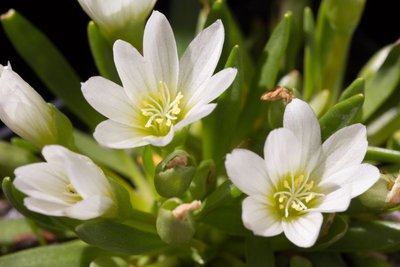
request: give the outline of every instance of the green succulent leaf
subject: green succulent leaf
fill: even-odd
[[[117,83],[120,83],[120,79],[114,64],[112,47],[107,39],[103,35],[94,22],[90,21],[88,25],[87,30],[88,38],[91,51],[94,60],[97,68],[101,75],[106,78],[111,80]]]
[[[135,255],[154,252],[163,248],[167,245],[163,242],[162,242],[158,235],[140,230],[132,226],[126,224],[110,221],[93,221],[84,223],[76,227],[76,233],[82,240],[91,245],[110,251],[126,254]]]
[[[362,121],[365,122],[375,113],[394,92],[399,84],[400,80],[400,43],[393,46],[393,47],[387,56],[384,62],[377,72],[370,76],[366,79],[365,90],[365,102],[363,106],[362,113]]]
[[[248,267],[258,267],[271,266],[275,266],[275,257],[269,239],[264,237],[254,236],[249,236],[246,240],[246,259]]]
[[[26,250],[0,257],[0,267],[8,267],[12,266],[25,267],[55,267],[53,266],[62,267],[85,267],[89,266],[90,262],[96,258],[102,256],[110,254],[106,251],[89,246],[80,241],[72,241],[67,243],[49,246],[40,247]]]

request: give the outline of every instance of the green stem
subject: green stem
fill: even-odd
[[[40,245],[43,246],[47,245],[47,243],[46,241],[40,232],[40,230],[34,221],[27,219],[27,221],[32,231],[37,238]]]
[[[151,206],[155,199],[155,196],[153,192],[151,184],[147,181],[145,177],[139,169],[137,165],[131,160],[124,162],[127,164],[125,164],[128,174],[129,172],[129,177],[128,177],[136,187],[147,203]]]
[[[370,160],[384,162],[396,163],[400,163],[400,153],[399,151],[376,147],[369,146],[365,157],[365,160]]]

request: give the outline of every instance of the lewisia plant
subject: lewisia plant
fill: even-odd
[[[367,149],[366,128],[360,124],[351,125],[341,129],[332,135],[322,144],[319,124],[317,118],[308,104],[295,98],[286,108],[284,114],[284,127],[270,131],[264,146],[264,159],[249,150],[243,149],[236,149],[226,157],[225,165],[228,175],[232,182],[243,192],[249,196],[242,202],[242,218],[244,225],[256,235],[265,236],[274,236],[283,232],[290,241],[300,247],[311,247],[317,240],[323,220],[322,213],[332,213],[345,211],[348,207],[351,199],[361,194],[371,187],[378,179],[380,175],[377,168],[369,164],[361,164]]]
[[[178,57],[176,43],[171,27],[165,16],[155,10],[147,22],[144,33],[143,56],[127,42],[119,40],[114,43],[114,61],[122,83],[122,87],[101,77],[92,77],[81,86],[85,98],[95,109],[109,119],[99,124],[95,130],[94,137],[100,144],[113,148],[131,148],[151,144],[155,146],[165,146],[171,142],[176,131],[210,114],[215,108],[217,104],[210,103],[226,90],[232,83],[236,75],[237,70],[230,67],[212,75],[220,58],[224,40],[224,27],[219,20],[198,34],[186,50],[179,61]]]
[[[51,107],[47,104],[41,96],[15,72],[12,69],[10,65],[4,67],[0,64],[0,118],[10,129],[21,137],[40,147],[46,144],[55,143],[57,138],[56,128],[54,127]]]
[[[39,213],[51,216],[62,216],[82,220],[90,219],[112,213],[111,209],[114,204],[112,188],[102,170],[97,166],[87,157],[73,152],[61,146],[55,145],[50,145],[43,148],[42,152],[43,156],[47,162],[29,164],[15,169],[15,175],[14,186],[19,190],[28,196],[24,199],[25,206],[30,210]]]

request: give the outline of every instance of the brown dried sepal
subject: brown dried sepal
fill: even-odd
[[[294,97],[293,92],[290,90],[286,88],[281,86],[278,86],[273,89],[264,93],[261,97],[261,100],[268,101],[273,101],[284,100],[286,104],[290,103]]]

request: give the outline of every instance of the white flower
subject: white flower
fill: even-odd
[[[82,85],[82,91],[87,101],[99,112],[109,118],[97,126],[94,136],[99,143],[112,148],[129,148],[147,145],[164,146],[171,142],[175,131],[210,114],[217,104],[209,104],[229,87],[236,75],[236,69],[229,68],[212,75],[215,69],[221,53],[224,39],[224,29],[220,20],[216,22],[201,32],[191,43],[179,61],[175,41],[171,27],[164,15],[155,11],[148,20],[144,35],[144,57],[128,43],[120,40],[114,43],[114,59],[123,87],[101,77],[92,77]]]
[[[38,213],[53,216],[64,216],[77,219],[84,220],[95,218],[104,215],[114,204],[111,186],[101,169],[97,166],[87,157],[73,152],[61,146],[55,145],[50,145],[43,148],[42,153],[47,162],[37,163],[31,164],[17,168],[15,172],[16,177],[14,181],[14,186],[28,196],[24,200],[24,204],[28,209]]]
[[[129,27],[129,25],[134,25],[138,23],[143,23],[153,8],[157,0],[78,0],[81,6],[87,14],[100,28],[109,33]],[[133,31],[129,34],[135,34]]]
[[[316,242],[323,219],[321,212],[331,213],[345,211],[348,207],[351,199],[363,193],[379,179],[379,172],[377,168],[368,164],[361,164],[367,149],[366,129],[363,125],[357,124],[346,127],[336,132],[321,145],[320,128],[318,121],[314,113],[305,102],[296,99],[286,106],[284,117],[284,127],[271,131],[264,146],[264,159],[252,152],[244,149],[236,149],[228,155],[225,164],[228,176],[237,187],[248,196],[242,203],[242,218],[244,225],[256,235],[265,236],[274,236],[283,232],[290,241],[301,247],[310,247]]]
[[[10,65],[4,67],[0,65],[0,118],[10,129],[21,137],[40,147],[46,144],[55,143],[57,136],[52,117],[51,109],[39,94],[16,73],[12,70]]]

